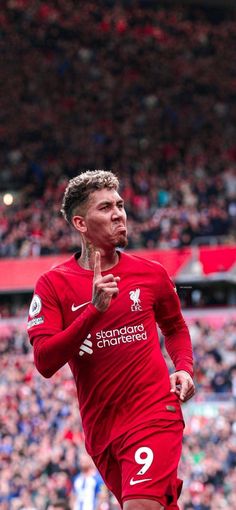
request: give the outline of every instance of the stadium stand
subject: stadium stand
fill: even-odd
[[[60,253],[73,250],[78,241],[71,230],[58,215],[60,200],[66,178],[74,176],[82,168],[110,167],[119,173],[130,219],[129,228],[130,248],[176,248],[193,244],[230,243],[235,241],[236,222],[235,73],[233,43],[235,36],[235,12],[222,9],[221,13],[181,7],[170,9],[164,7],[154,8],[155,2],[119,1],[96,2],[50,1],[42,3],[19,0],[5,1],[0,16],[1,35],[1,71],[4,76],[0,89],[1,107],[1,162],[0,189],[7,205],[1,204],[1,257],[22,257]],[[14,200],[9,205],[9,193]]]
[[[163,263],[175,281],[192,337],[195,357],[197,393],[195,398],[185,406],[186,424],[180,475],[184,477],[184,490],[181,499],[181,510],[233,510],[236,499],[236,355],[235,273],[236,261],[236,158],[235,58],[236,10],[213,6],[215,2],[158,2],[150,0],[78,0],[48,0],[43,2],[24,0],[2,0],[0,15],[1,84],[0,89],[0,416],[0,510],[47,510],[70,505],[73,510],[73,482],[80,469],[79,454],[85,448],[79,413],[74,404],[75,388],[67,367],[45,382],[34,368],[31,348],[27,339],[25,319],[34,283],[40,273],[78,248],[78,238],[59,214],[61,197],[67,180],[86,168],[110,168],[119,173],[129,216],[129,247]],[[104,487],[97,510],[117,509],[116,504]]]

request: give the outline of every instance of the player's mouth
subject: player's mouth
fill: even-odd
[[[128,241],[127,238],[127,228],[123,225],[119,225],[113,229],[113,235],[117,246],[121,247],[125,247],[126,246]]]
[[[126,234],[127,232],[127,230],[125,226],[123,225],[119,225],[117,226],[116,226],[114,230],[117,232]]]

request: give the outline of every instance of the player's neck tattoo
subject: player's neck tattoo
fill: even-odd
[[[81,256],[79,260],[80,265],[86,269],[93,269],[94,250],[94,248],[90,243],[86,242],[82,251]]]
[[[82,248],[81,256],[78,260],[79,265],[85,269],[92,270],[93,270],[94,266],[94,255],[96,250],[93,245],[86,241]],[[111,268],[118,263],[119,257],[118,253],[114,250],[112,250],[111,253],[107,253],[105,258],[102,259],[105,263],[105,267],[103,267],[103,270],[107,270],[107,269]]]

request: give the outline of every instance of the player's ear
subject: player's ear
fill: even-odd
[[[81,233],[85,233],[87,230],[87,228],[85,220],[83,216],[75,215],[77,216],[73,216],[72,221],[72,223],[75,229],[79,231]]]

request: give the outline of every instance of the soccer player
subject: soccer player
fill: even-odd
[[[77,230],[81,238],[81,251],[40,277],[30,306],[28,327],[30,339],[33,346],[36,367],[43,376],[50,377],[67,362],[74,376],[87,449],[107,486],[114,494],[124,510],[145,510],[178,509],[177,500],[183,482],[177,478],[177,470],[180,457],[183,432],[183,418],[180,405],[194,395],[192,348],[189,333],[181,312],[179,300],[174,286],[161,264],[122,251],[127,245],[126,213],[123,200],[119,193],[119,181],[112,172],[101,170],[85,171],[69,181],[63,198],[62,211],[66,220]],[[158,340],[157,323],[163,332],[167,351],[174,365],[174,371],[170,376]]]
[[[73,487],[74,499],[73,510],[94,510],[98,508],[100,496],[104,487],[104,483],[101,477],[98,473],[90,456],[82,451],[79,457],[80,472],[76,476],[74,480]]]

